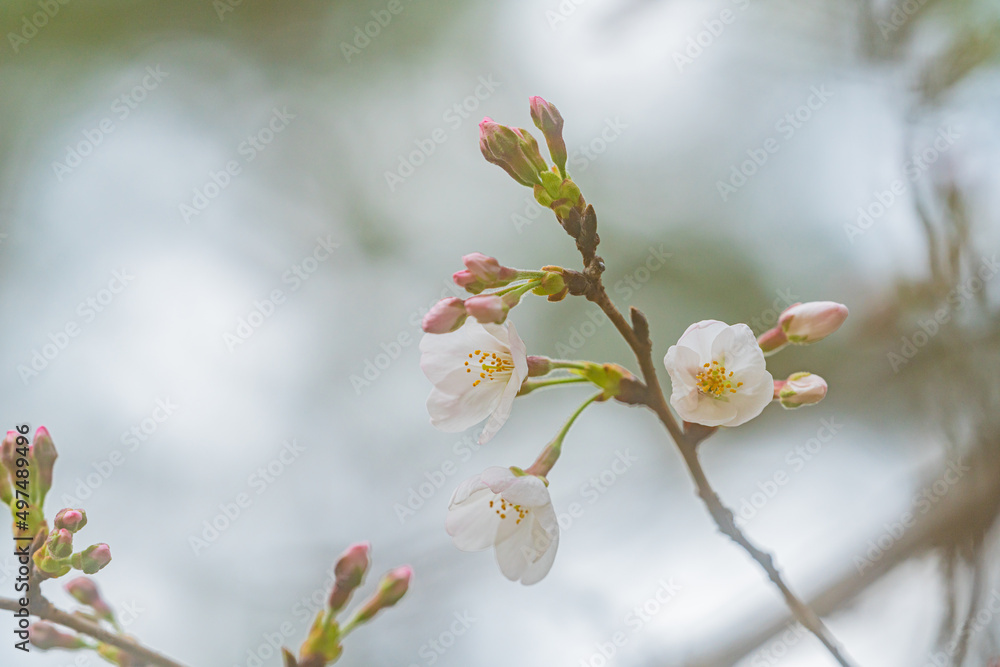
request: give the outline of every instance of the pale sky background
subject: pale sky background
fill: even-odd
[[[651,415],[616,404],[590,408],[568,438],[550,486],[558,512],[579,501],[585,511],[564,530],[554,568],[544,582],[528,588],[504,580],[490,554],[459,553],[443,529],[448,497],[457,483],[491,465],[528,465],[587,392],[576,387],[525,398],[498,437],[478,451],[429,426],[423,402],[430,387],[418,367],[419,315],[441,295],[463,254],[478,250],[520,267],[579,263],[571,243],[549,213],[523,225],[529,193],[481,158],[477,143],[481,116],[527,128],[529,95],[546,96],[565,116],[571,173],[598,213],[609,288],[621,308],[636,304],[650,316],[658,360],[690,323],[703,318],[750,322],[794,300],[840,300],[853,312],[842,333],[814,348],[792,350],[768,361],[775,378],[808,368],[830,381],[830,396],[818,407],[789,413],[773,406],[748,426],[717,435],[703,446],[706,471],[724,500],[736,509],[780,470],[790,479],[748,524],[748,535],[775,556],[792,584],[806,599],[853,571],[857,557],[906,511],[946,452],[939,429],[910,399],[906,369],[894,374],[886,355],[900,348],[899,336],[864,325],[893,299],[896,279],[926,276],[924,238],[905,195],[853,242],[845,228],[898,178],[911,189],[955,177],[968,191],[976,252],[989,259],[1000,246],[996,210],[1000,77],[982,69],[929,112],[913,115],[916,64],[933,56],[966,27],[1000,19],[992,2],[943,6],[922,18],[904,58],[865,58],[857,5],[823,2],[597,0],[491,3],[402,0],[403,10],[349,60],[342,47],[386,2],[242,3],[220,17],[211,2],[110,2],[65,4],[27,43],[0,43],[0,298],[5,326],[0,388],[5,424],[47,425],[61,454],[47,510],[53,516],[67,494],[89,514],[81,541],[110,543],[115,561],[96,578],[110,600],[141,610],[127,631],[191,666],[254,667],[251,655],[287,622],[293,630],[282,642],[297,649],[308,627],[300,602],[325,589],[328,569],[348,543],[368,539],[375,547],[369,590],[382,572],[408,562],[417,574],[405,601],[347,639],[342,665],[597,665],[594,654],[620,630],[627,638],[611,664],[631,667],[690,665],[784,617],[782,601],[749,557],[716,532],[666,435]],[[941,585],[933,556],[908,562],[826,621],[860,666],[907,667],[926,663],[941,612]],[[512,315],[531,353],[556,355],[557,345],[579,346],[578,357],[634,364],[611,326],[592,327],[586,302],[531,300]],[[826,666],[834,663],[807,635],[771,650],[781,659],[749,655],[740,665]],[[906,175],[906,122],[922,151],[941,131],[958,136],[914,182]],[[779,148],[724,202],[717,183],[771,139]],[[242,492],[253,502],[198,554],[190,541]],[[395,509],[449,460],[458,469],[405,521]],[[843,426],[801,470],[788,464],[788,453],[816,436],[825,419]],[[58,652],[25,656],[3,646],[0,663],[46,667],[92,664]],[[447,139],[390,189],[386,176],[441,127]],[[626,450],[639,461],[597,497],[585,486]],[[71,323],[80,329],[35,376],[18,371]],[[283,299],[243,343],[226,340],[277,289]],[[655,596],[665,581],[680,591],[637,629],[629,613]],[[19,31],[38,3],[9,1],[0,12],[4,34]],[[624,287],[652,252],[672,259],[637,290]],[[287,278],[319,245],[334,249],[305,280]],[[214,176],[225,184],[196,216],[183,213]],[[443,653],[428,647],[447,638],[455,613],[475,620]],[[819,89],[825,96],[790,133],[788,120]],[[281,129],[261,151],[242,144],[268,126]],[[273,463],[288,440],[303,449],[288,466]],[[13,589],[9,559],[0,558],[0,596]],[[61,169],[81,142],[98,144],[73,167]],[[144,98],[124,117],[123,99],[138,85]],[[685,64],[676,57],[700,39],[707,44]],[[175,406],[162,423],[149,422],[161,402]],[[270,464],[281,473],[263,485],[255,471]],[[149,437],[137,444],[126,435],[145,421]],[[67,607],[70,599],[51,581],[45,591]],[[116,275],[129,277],[120,292],[103,293]],[[1000,290],[990,283],[982,293],[995,306]],[[999,619],[976,642],[997,637]]]

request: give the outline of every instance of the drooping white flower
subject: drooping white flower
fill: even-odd
[[[452,333],[423,335],[420,345],[422,370],[434,386],[426,403],[432,425],[446,432],[459,432],[489,418],[479,439],[480,445],[490,440],[509,417],[515,397],[528,373],[526,348],[512,323],[507,322],[502,325],[482,324],[470,318],[462,327]]]
[[[774,389],[772,375],[766,370],[764,356],[751,329],[745,324],[728,325],[720,321],[706,320],[691,325],[683,334],[676,345],[670,347],[664,359],[665,365],[672,382],[671,405],[685,421],[711,426],[738,426],[757,416],[772,401]]]
[[[541,478],[527,474],[517,475],[507,468],[491,467],[480,474],[461,483],[452,496],[446,521],[446,528],[455,545],[463,551],[479,551],[494,547],[498,566],[508,579],[527,585],[536,583],[546,576],[552,565],[557,551],[559,536],[558,522],[546,484]]]

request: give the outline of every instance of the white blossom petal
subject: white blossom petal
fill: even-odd
[[[773,397],[773,378],[767,371],[764,356],[751,329],[745,323],[729,326],[713,319],[691,325],[683,334],[677,344],[671,347],[663,359],[672,383],[670,402],[684,421],[710,426],[737,426],[759,415]]]

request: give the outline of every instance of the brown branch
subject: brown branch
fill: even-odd
[[[46,598],[42,598],[31,607],[32,614],[43,620],[58,624],[117,648],[149,664],[159,667],[183,667],[185,666],[146,647],[132,639],[109,631],[95,623],[84,618],[55,608]],[[17,612],[22,606],[14,600],[0,597],[0,609]]]
[[[573,290],[598,305],[615,326],[633,352],[640,367],[645,387],[642,403],[654,411],[677,445],[696,485],[697,492],[721,532],[741,547],[757,562],[784,597],[787,605],[797,620],[818,638],[842,667],[851,667],[837,641],[816,614],[792,592],[774,563],[772,556],[753,545],[735,524],[734,515],[722,502],[712,487],[698,458],[697,444],[713,431],[693,429],[687,434],[679,425],[671,412],[659,382],[653,358],[648,323],[644,315],[636,308],[631,309],[631,326],[608,296],[602,280],[603,260],[595,254],[599,238],[596,232],[596,215],[592,206],[588,206],[580,235],[574,236],[584,261],[583,277],[588,281],[583,290]]]

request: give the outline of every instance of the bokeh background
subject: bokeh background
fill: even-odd
[[[428,426],[418,348],[420,315],[445,292],[462,254],[480,250],[514,266],[578,265],[571,241],[528,194],[479,155],[477,122],[484,116],[529,127],[528,95],[543,95],[563,111],[572,174],[598,212],[609,288],[620,307],[639,306],[651,319],[658,358],[691,322],[710,317],[766,329],[789,302],[828,299],[847,303],[853,313],[841,333],[819,345],[785,351],[768,361],[775,378],[810,369],[830,381],[830,396],[818,407],[788,413],[774,406],[745,427],[719,434],[702,446],[706,470],[725,502],[743,512],[749,537],[773,553],[794,587],[821,612],[856,663],[864,666],[987,665],[1000,656],[1000,579],[995,521],[1000,503],[998,208],[1000,5],[984,1],[549,0],[504,2],[415,0],[338,2],[7,0],[0,7],[0,301],[3,315],[0,396],[4,424],[47,425],[61,453],[47,511],[83,506],[91,520],[80,538],[111,543],[115,561],[96,577],[137,637],[187,664],[244,667],[280,664],[268,640],[298,647],[337,554],[354,540],[374,543],[374,574],[410,562],[417,573],[406,601],[348,638],[343,665],[600,665],[616,632],[626,639],[607,663],[632,666],[831,665],[818,642],[794,629],[779,596],[745,554],[716,532],[674,450],[652,415],[620,405],[599,405],[582,416],[550,481],[558,512],[578,502],[583,514],[565,520],[556,566],[542,583],[528,588],[504,580],[488,553],[464,555],[452,546],[442,523],[452,487],[489,465],[527,465],[587,392],[579,388],[532,395],[488,446]],[[531,352],[631,363],[626,347],[583,301],[528,301],[513,316]],[[98,664],[95,656],[15,652],[5,639],[0,664],[50,666]],[[13,593],[12,556],[0,556],[0,595]],[[606,474],[619,453],[636,460],[623,474]],[[240,493],[252,501],[234,518],[224,516]],[[45,591],[65,607],[72,601],[51,581]]]

